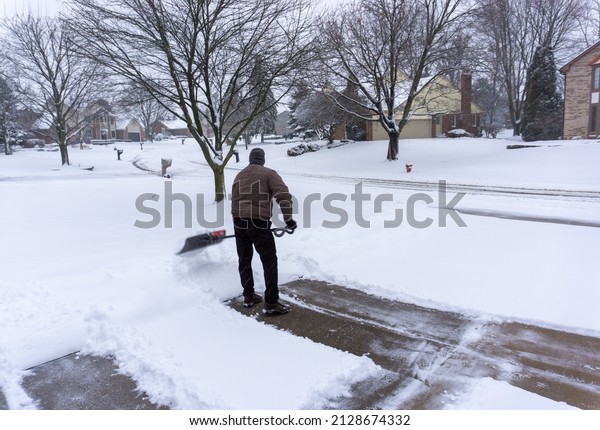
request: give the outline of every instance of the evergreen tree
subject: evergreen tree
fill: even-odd
[[[250,142],[251,136],[259,134],[261,135],[261,141],[264,141],[264,134],[270,133],[274,133],[277,119],[277,113],[276,100],[272,90],[268,90],[264,104],[266,106],[270,106],[262,113],[257,116],[249,126],[244,134],[244,138],[247,149]]]
[[[320,139],[325,139],[332,143],[337,130],[344,122],[344,111],[341,110],[332,99],[336,95],[332,93],[328,94],[326,90],[313,92],[303,98],[294,111],[294,115],[295,123],[304,130],[309,130],[314,133]]]
[[[291,93],[291,100],[288,106],[290,114],[288,122],[288,126],[292,131],[292,133],[301,133],[304,131],[304,127],[300,125],[298,121],[296,112],[301,103],[312,93],[310,86],[305,82],[301,81],[294,86]]]
[[[553,140],[558,139],[562,133],[562,118],[563,102],[557,90],[556,75],[557,71],[552,48],[547,46],[539,46],[536,50],[534,57],[528,72],[526,87],[526,97],[523,108],[522,125],[522,137],[523,141]]]
[[[264,134],[274,132],[277,118],[277,99],[265,80],[265,76],[269,75],[267,67],[262,56],[256,55],[252,69],[249,73],[248,82],[249,91],[242,99],[239,106],[246,116],[255,116],[247,126],[242,135],[244,140],[246,149],[251,142],[251,137],[258,134],[261,134],[261,141],[264,141]]]
[[[351,139],[358,141],[367,140],[366,122],[364,118],[369,116],[369,112],[363,107],[369,103],[364,96],[359,91],[358,87],[355,83],[348,81],[345,88],[336,98],[336,103],[343,112],[346,131],[346,136]]]

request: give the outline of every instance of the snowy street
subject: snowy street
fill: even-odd
[[[228,206],[215,205],[211,171],[204,165],[198,146],[190,139],[144,144],[116,144],[124,151],[120,162],[113,147],[70,148],[72,167],[61,167],[57,152],[24,150],[0,159],[0,236],[3,244],[0,254],[0,395],[9,409],[34,409],[40,407],[23,387],[24,370],[77,351],[103,357],[111,355],[122,374],[131,378],[153,403],[175,409],[317,409],[344,405],[355,387],[374,381],[391,371],[372,344],[343,347],[313,333],[312,317],[335,304],[316,305],[319,296],[293,282],[304,279],[346,287],[377,300],[387,300],[453,315],[460,328],[453,342],[419,343],[419,336],[435,339],[446,320],[434,321],[435,330],[403,318],[404,309],[387,316],[408,339],[405,350],[397,350],[396,371],[408,377],[389,390],[381,407],[395,408],[418,392],[423,405],[435,409],[527,409],[598,408],[599,382],[591,376],[600,368],[596,357],[586,349],[578,358],[584,376],[527,369],[514,349],[532,343],[555,343],[569,349],[585,336],[593,352],[600,336],[598,251],[600,210],[600,145],[594,141],[548,142],[538,148],[507,150],[508,139],[430,139],[401,141],[399,162],[385,162],[385,142],[360,142],[290,158],[285,153],[293,144],[265,144],[266,166],[278,170],[297,200],[298,231],[277,240],[281,284],[295,285],[299,290],[286,292],[293,311],[273,323],[241,314],[224,303],[240,295],[235,244],[230,239],[189,256],[174,256],[186,236],[221,228],[232,231]],[[268,356],[272,372],[287,379],[285,393],[242,383],[248,369],[262,369]],[[228,190],[237,170],[247,165],[247,152],[240,147],[240,161],[225,172]],[[173,159],[169,180],[152,173],[160,170],[161,158]],[[425,398],[450,377],[447,371],[457,375],[442,395]],[[259,260],[254,259],[258,291],[264,290]],[[554,388],[564,383],[575,391],[558,396]],[[474,367],[460,355],[486,357]],[[448,214],[443,205],[455,202],[456,213]],[[557,342],[552,333],[567,333],[564,343]],[[346,297],[346,289],[334,293],[336,301]],[[415,165],[411,174],[404,171],[405,162]],[[446,194],[437,191],[442,180],[447,184]],[[537,350],[539,363],[549,350]],[[464,341],[485,340],[467,348]],[[139,228],[156,220],[154,228]]]

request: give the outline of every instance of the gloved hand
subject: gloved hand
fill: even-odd
[[[290,219],[286,221],[286,227],[291,230],[293,231],[297,228],[297,224],[295,220],[294,219]]]

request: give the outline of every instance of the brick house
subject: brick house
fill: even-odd
[[[597,138],[600,134],[600,41],[580,54],[561,68],[560,71],[564,76],[565,87],[564,100],[563,139],[571,139],[575,137],[584,138]]]
[[[107,141],[116,139],[116,124],[117,116],[107,111],[100,111],[94,115],[90,123],[83,131],[83,138],[85,141],[98,140]]]
[[[481,114],[482,110],[472,99],[472,78],[470,74],[464,72],[461,76],[461,84],[459,89],[449,79],[443,76],[438,76],[432,79],[424,81],[412,105],[413,111],[410,121],[403,129],[400,135],[400,139],[429,138],[443,135],[452,129],[462,129],[476,136],[480,135],[481,129]],[[368,140],[388,140],[388,134],[378,122],[367,122],[367,130]],[[397,109],[397,120],[400,121],[404,106],[404,101]]]
[[[117,117],[109,111],[108,104],[102,101],[99,101],[92,104],[72,117],[68,124],[68,131],[70,136],[69,143],[76,143],[81,141],[90,142],[107,142],[116,139],[116,125]],[[28,125],[29,129],[29,133],[33,138],[42,139],[48,144],[52,143],[57,141],[55,126],[48,112],[40,114],[28,113],[30,119],[36,117],[35,121],[21,122]]]
[[[191,134],[189,130],[185,121],[178,119],[173,120],[159,120],[155,121],[152,125],[152,131],[155,135],[160,133],[166,137],[191,137]]]

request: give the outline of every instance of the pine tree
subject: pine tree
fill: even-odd
[[[304,129],[299,123],[297,117],[296,111],[303,100],[309,96],[312,92],[309,85],[305,82],[297,82],[292,91],[291,96],[291,100],[288,106],[290,114],[288,122],[288,126],[292,131],[292,133],[303,133]]]
[[[556,79],[557,71],[552,48],[547,46],[541,46],[536,49],[534,57],[528,71],[526,90],[526,99],[524,103],[522,121],[522,137],[523,141],[553,140],[558,139],[562,133],[562,120],[563,102],[557,90]]]
[[[269,76],[264,59],[259,54],[255,58],[253,66],[248,78],[248,92],[242,99],[240,106],[241,110],[245,115],[254,117],[245,130],[243,134],[246,150],[251,142],[251,137],[258,134],[261,134],[261,142],[264,138],[264,134],[274,132],[277,118],[277,101],[273,92],[269,85],[265,80],[265,76]]]

